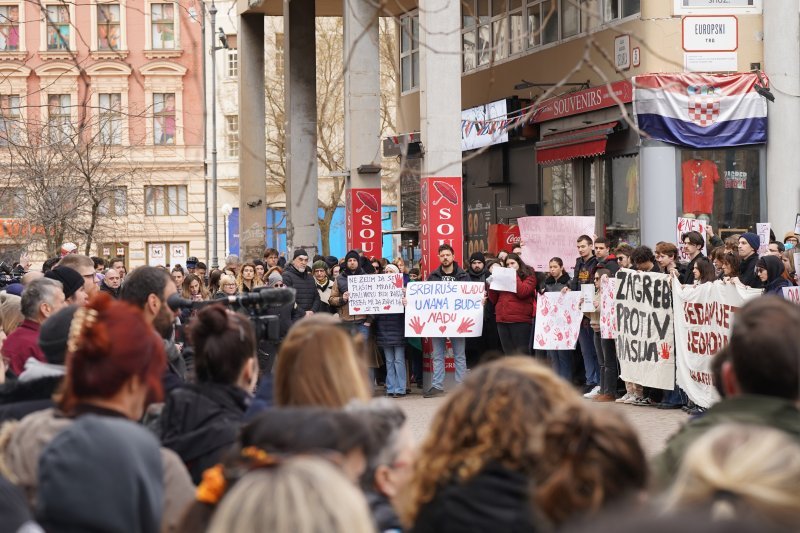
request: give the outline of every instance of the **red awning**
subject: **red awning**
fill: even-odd
[[[614,132],[619,123],[615,121],[579,129],[547,135],[544,139],[536,144],[536,156],[538,164],[546,164],[569,160],[582,157],[591,157],[605,153],[608,135]]]

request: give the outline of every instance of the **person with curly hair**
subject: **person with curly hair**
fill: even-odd
[[[250,262],[248,262],[243,264],[236,277],[236,281],[238,292],[243,294],[246,293],[253,292],[264,285],[263,279],[256,275],[256,265]]]

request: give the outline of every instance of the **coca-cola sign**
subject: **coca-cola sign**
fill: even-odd
[[[346,232],[348,249],[362,249],[367,256],[381,256],[382,241],[381,224],[381,188],[352,188],[347,195],[346,221],[347,228]]]
[[[463,201],[461,181],[461,177],[423,177],[421,181],[421,235],[420,240],[422,252],[422,269],[425,276],[439,267],[438,250],[440,245],[446,243],[454,248],[456,261],[463,267],[463,216],[462,209]]]
[[[518,225],[494,224],[489,225],[489,235],[488,240],[489,248],[489,252],[496,254],[503,250],[509,252],[517,245],[521,242],[520,231]]]

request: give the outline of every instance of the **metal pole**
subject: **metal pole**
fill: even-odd
[[[208,168],[207,164],[208,148],[208,108],[207,85],[207,63],[204,59],[202,66],[203,86],[203,171],[204,193],[204,203],[205,249],[204,262],[208,262],[210,258],[209,213],[208,182]],[[206,13],[205,2],[200,2],[201,16],[201,29],[202,33],[201,44],[201,50],[206,51]]]
[[[211,268],[215,269],[219,267],[218,255],[217,206],[217,157],[216,98],[216,46],[214,42],[216,35],[216,30],[215,26],[217,10],[213,1],[209,9],[211,28],[211,87],[212,111],[212,142],[211,146],[212,166],[212,207],[211,211],[212,221],[212,255]]]

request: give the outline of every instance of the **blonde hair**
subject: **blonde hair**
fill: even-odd
[[[768,520],[793,530],[800,524],[800,447],[795,440],[780,430],[757,425],[725,424],[709,431],[697,440],[684,454],[679,472],[665,498],[664,508],[666,512],[679,512],[687,508],[710,507],[712,518],[734,520],[754,515],[758,520]]]
[[[254,533],[264,531],[275,533],[316,533],[322,531],[333,533],[373,533],[374,529],[369,510],[363,495],[339,470],[326,460],[310,456],[301,456],[277,465],[253,471],[245,475],[224,497],[213,516],[207,533]]]
[[[363,343],[354,341],[342,327],[335,316],[327,314],[316,314],[303,319],[291,328],[280,349],[275,370],[275,401],[278,406],[315,406],[335,408],[343,407],[353,399],[368,401],[371,397],[366,378],[366,367],[364,359],[358,355],[363,349]]]
[[[427,437],[421,446],[407,500],[400,511],[407,525],[413,524],[422,506],[431,501],[442,483],[448,481],[465,482],[477,474],[490,462],[500,462],[504,467],[523,473],[534,481],[538,461],[543,452],[545,433],[548,422],[559,409],[580,405],[579,397],[569,384],[547,368],[528,357],[517,356],[504,358],[481,366],[467,376],[459,390],[448,397],[435,416]]]
[[[224,292],[223,288],[225,284],[236,284],[236,278],[233,276],[229,274],[224,274],[220,277],[219,284],[219,290]],[[238,283],[237,285],[237,290],[238,288]]]
[[[7,335],[14,331],[24,319],[21,310],[21,297],[4,292],[0,292],[0,320],[2,320],[2,330]]]

